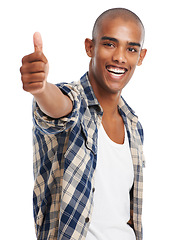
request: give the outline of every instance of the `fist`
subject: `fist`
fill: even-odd
[[[20,69],[21,74],[21,78],[23,85],[23,89],[28,92],[29,92],[34,95],[37,94],[42,93],[45,88],[45,84],[46,85],[49,68],[48,62],[45,56],[42,51],[43,47],[42,39],[40,33],[36,32],[33,37],[34,45],[34,53],[31,54],[23,57],[22,61],[22,65]]]

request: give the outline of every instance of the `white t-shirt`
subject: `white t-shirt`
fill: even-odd
[[[114,142],[109,138],[101,124],[98,135],[98,145],[97,162],[95,180],[94,205],[91,221],[86,239],[87,240],[136,240],[136,238],[133,230],[127,223],[130,218],[130,201],[129,192],[133,184],[134,176],[133,165],[129,145],[127,134],[125,129],[125,137],[124,144],[118,144]]]

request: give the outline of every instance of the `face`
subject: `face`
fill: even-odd
[[[97,38],[93,41],[87,38],[85,41],[85,46],[87,54],[91,58],[89,70],[89,79],[94,89],[103,90],[110,93],[120,93],[121,91],[130,80],[134,72],[137,65],[141,65],[146,53],[146,49],[142,49],[143,37],[143,33],[142,28],[140,25],[130,21],[126,21],[119,18],[111,20],[105,19],[102,25],[98,31]]]

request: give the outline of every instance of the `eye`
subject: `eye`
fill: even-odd
[[[113,43],[107,42],[109,43],[103,43],[103,45],[110,48],[114,48],[115,47]]]
[[[128,50],[130,52],[134,52],[132,53],[138,52],[135,48],[131,47],[129,47]]]

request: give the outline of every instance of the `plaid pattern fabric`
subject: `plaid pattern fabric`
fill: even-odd
[[[88,230],[91,218],[93,205],[94,183],[94,176],[97,159],[97,134],[102,118],[103,112],[95,96],[86,73],[77,83],[65,84],[58,84],[58,86],[64,94],[68,95],[73,102],[73,111],[67,116],[60,119],[53,119],[45,115],[39,108],[35,100],[33,103],[33,141],[34,159],[33,163],[35,184],[34,183],[33,200],[35,226],[37,239],[46,240],[64,240],[68,239],[75,240],[84,240]],[[144,162],[142,147],[143,139],[143,131],[139,122],[132,109],[125,102],[122,97],[119,106],[119,111],[122,117],[127,130],[130,145],[134,168],[134,183],[131,194],[131,218],[128,223],[134,228],[137,240],[142,240],[142,227],[141,223],[142,203],[143,177],[142,170]]]

